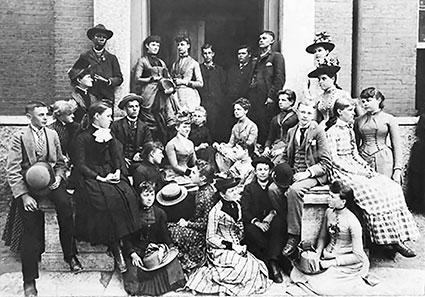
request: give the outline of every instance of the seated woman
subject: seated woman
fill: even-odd
[[[415,221],[407,207],[401,186],[386,176],[378,173],[359,155],[355,140],[354,132],[351,126],[354,120],[354,103],[350,100],[337,98],[333,110],[334,117],[326,123],[329,148],[332,158],[332,171],[333,179],[340,179],[347,185],[353,188],[357,205],[363,210],[363,214],[366,220],[371,242],[380,245],[388,246],[406,257],[414,257],[415,253],[404,242],[416,239],[419,234]]]
[[[218,168],[220,172],[227,171],[235,161],[235,157],[232,149],[236,142],[241,141],[243,142],[254,151],[256,145],[258,134],[258,128],[256,124],[247,117],[247,114],[251,105],[248,99],[244,98],[239,98],[233,103],[234,113],[235,118],[238,120],[236,124],[232,128],[230,140],[227,144],[221,143],[222,144],[214,143],[213,146],[217,151],[216,157],[216,161]]]
[[[296,96],[295,92],[289,89],[285,89],[278,92],[278,105],[281,112],[273,118],[270,124],[269,132],[267,140],[265,144],[263,155],[270,158],[276,164],[282,163],[282,156],[287,144],[286,145],[286,140],[288,129],[294,126],[298,123],[298,118],[294,110],[292,109],[294,105],[296,100]]]
[[[244,296],[254,294],[260,294],[265,292],[272,282],[268,278],[268,273],[266,265],[247,251],[246,246],[240,244],[244,234],[242,219],[241,208],[239,202],[241,196],[242,188],[239,184],[239,180],[235,179],[221,179],[216,182],[215,186],[218,192],[216,195],[220,200],[211,210],[208,216],[208,221],[206,238],[207,244],[207,264],[199,269],[189,277],[186,288],[198,293]]]
[[[215,150],[211,147],[212,141],[211,135],[209,130],[206,125],[207,116],[205,108],[201,106],[196,107],[192,115],[192,119],[193,119],[189,136],[189,139],[193,142],[195,146],[195,150],[197,158],[207,161],[212,164],[216,163],[214,159],[215,154]]]
[[[218,201],[215,195],[215,189],[212,185],[214,174],[214,167],[204,161],[200,166],[199,173],[197,182],[199,189],[196,194],[195,199],[195,208],[193,216],[190,219],[186,220],[182,217],[178,222],[172,223],[168,223],[168,229],[171,235],[172,242],[179,248],[179,259],[185,272],[189,273],[194,269],[204,264],[206,260],[206,244],[205,239],[208,215],[209,212]]]
[[[290,275],[292,281],[298,285],[303,284],[302,288],[307,289],[305,293],[324,295],[351,295],[355,292],[368,287],[362,278],[368,274],[369,266],[369,261],[363,249],[362,238],[362,229],[359,221],[352,211],[355,206],[353,189],[345,185],[340,181],[336,180],[330,186],[329,207],[326,211],[321,227],[316,250],[318,271],[309,271],[312,273],[319,272],[319,268],[326,271],[316,274],[307,274],[302,272],[302,265],[296,264]]]
[[[171,168],[166,171],[166,180],[173,180],[180,184],[190,184],[191,182],[190,177],[195,168],[196,157],[194,143],[190,140],[188,138],[191,128],[191,118],[189,113],[183,112],[177,115],[176,125],[177,135],[166,144],[165,151]]]
[[[361,157],[367,161],[369,165],[379,173],[387,176],[400,184],[401,182],[402,164],[401,139],[399,135],[399,130],[397,121],[395,117],[383,111],[385,98],[381,92],[374,87],[370,87],[361,92],[360,97],[363,107],[366,113],[359,117],[355,120],[354,129],[356,136],[357,143]],[[391,148],[386,144],[387,136],[390,136],[391,144]]]
[[[116,140],[110,132],[109,127],[112,121],[112,108],[107,102],[99,101],[90,106],[88,113],[90,126],[77,135],[75,142],[75,164],[79,174],[76,189],[74,194],[75,202],[75,219],[77,238],[95,244],[103,244],[108,246],[114,257],[120,272],[126,271],[126,267],[119,244],[122,238],[137,230],[138,224],[136,220],[139,216],[138,200],[136,194],[126,178],[121,172],[124,157],[119,155]]]
[[[163,210],[153,204],[155,200],[155,184],[151,182],[142,182],[138,187],[137,191],[140,196],[140,217],[141,224],[139,229],[123,239],[124,250],[127,263],[129,268],[127,272],[123,274],[124,286],[127,293],[131,295],[149,295],[156,296],[161,295],[184,286],[185,282],[185,278],[180,264],[176,256],[178,252],[173,248],[169,249],[172,243],[166,226],[167,216]],[[157,254],[161,257],[157,263],[150,257],[150,253],[163,248],[164,255]]]

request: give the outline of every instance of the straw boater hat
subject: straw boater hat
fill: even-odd
[[[55,174],[53,169],[51,165],[46,162],[36,162],[26,171],[24,176],[26,184],[30,192],[37,195],[46,195],[50,192],[49,187],[51,185],[55,182]]]
[[[310,78],[316,78],[320,76],[321,75],[325,74],[331,77],[334,77],[341,67],[339,65],[339,60],[334,56],[329,55],[324,58],[322,62],[318,65],[316,69],[309,73],[308,76]]]
[[[335,45],[335,44],[331,42],[331,40],[330,36],[327,32],[323,31],[323,32],[316,33],[316,35],[312,44],[308,46],[307,45],[306,51],[311,54],[314,54],[314,50],[318,47],[322,47],[329,51],[330,52],[334,49]]]
[[[113,32],[110,30],[106,29],[106,28],[103,24],[99,24],[94,27],[90,28],[87,32],[87,36],[91,41],[96,33],[101,33],[105,34],[107,39],[109,39],[113,36]]]
[[[171,183],[163,187],[157,194],[156,198],[158,203],[164,206],[170,206],[178,204],[186,198],[188,193],[186,188],[183,186],[181,186],[174,182]]]
[[[119,102],[118,106],[120,109],[124,109],[126,106],[128,102],[136,100],[137,101],[138,101],[140,105],[144,97],[142,97],[133,93],[131,93],[122,98],[123,99]]]
[[[154,271],[159,269],[165,266],[175,259],[178,254],[178,250],[174,248],[168,248],[168,246],[164,244],[149,244],[146,250],[145,255],[142,260],[143,264],[144,265],[140,268],[145,271]]]

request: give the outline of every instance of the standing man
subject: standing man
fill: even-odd
[[[74,229],[73,214],[70,197],[65,188],[65,165],[58,135],[55,131],[46,127],[48,115],[48,107],[42,102],[34,101],[27,104],[25,108],[26,115],[30,121],[29,125],[19,132],[13,135],[8,155],[6,167],[7,179],[12,191],[13,199],[3,237],[12,250],[19,253],[21,258],[25,296],[37,296],[37,292],[35,280],[39,277],[38,268],[38,263],[44,250],[44,214],[39,208],[39,201],[45,197],[49,198],[55,206],[59,225],[59,237],[65,260],[69,265],[71,271],[78,272],[82,270],[82,266],[76,256],[77,252],[74,237]],[[32,187],[39,182],[43,182],[43,178],[51,181],[46,187],[42,186],[43,190]],[[27,178],[30,168],[33,173],[31,177],[39,181]]]
[[[287,141],[287,147],[283,155],[283,159],[292,167],[295,173],[293,177],[294,182],[286,192],[288,209],[287,219],[288,229],[288,240],[283,250],[283,255],[290,257],[294,252],[300,240],[303,205],[303,197],[311,188],[317,185],[323,185],[327,183],[329,170],[331,169],[331,156],[327,144],[325,130],[312,119],[315,117],[315,111],[314,102],[305,100],[299,103],[296,111],[300,123],[288,130]]]
[[[220,112],[225,101],[224,93],[225,83],[225,73],[222,67],[214,63],[214,58],[215,54],[212,44],[206,43],[201,48],[204,61],[200,66],[202,76],[204,82],[203,87],[199,89],[201,98],[201,105],[207,110],[207,125],[212,135],[213,141],[222,142],[228,140],[228,135],[225,134],[222,128],[225,128],[220,123]]]
[[[280,53],[272,51],[272,46],[275,41],[275,34],[271,31],[263,31],[259,37],[259,55],[253,59],[253,72],[250,87],[250,93],[249,98],[252,105],[252,120],[258,125],[259,131],[259,135],[258,140],[260,144],[264,144],[268,134],[267,132],[272,118],[277,114],[277,92],[282,89],[285,83],[285,65],[283,55]]]
[[[79,57],[88,61],[91,66],[90,71],[94,80],[92,89],[92,93],[96,96],[97,100],[107,99],[114,103],[115,97],[114,92],[116,87],[122,84],[123,79],[118,60],[116,56],[108,52],[105,48],[107,40],[113,36],[113,32],[106,29],[104,25],[99,24],[87,31],[87,37],[92,41],[93,45],[92,49],[91,49]]]
[[[112,123],[111,128],[114,135],[118,140],[124,156],[125,164],[128,170],[129,175],[133,175],[134,171],[140,164],[141,158],[141,154],[144,148],[148,143],[153,142],[152,136],[149,127],[139,119],[140,104],[142,97],[135,94],[129,94],[120,101],[118,105],[119,108],[125,111],[126,117]]]
[[[270,177],[271,171],[274,165],[272,161],[266,157],[259,157],[253,160],[252,165],[254,167],[255,179],[249,184],[245,186],[241,200],[242,216],[245,232],[245,240],[248,250],[261,260],[265,262],[269,270],[270,278],[275,282],[280,284],[283,280],[281,274],[281,252],[284,246],[285,234],[283,229],[284,225],[284,217],[280,207],[271,200],[268,193],[269,187],[272,182]]]

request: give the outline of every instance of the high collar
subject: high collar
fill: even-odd
[[[137,122],[138,118],[137,117],[133,119],[127,116],[126,117],[129,122]]]
[[[209,63],[211,64],[206,64],[204,61],[203,65],[208,69],[214,69],[216,67],[214,62]]]
[[[103,54],[104,54],[105,50],[105,48],[103,48],[100,50],[96,50],[95,47],[92,47],[93,50],[96,55],[99,56]]]
[[[349,127],[350,125],[350,123],[344,121],[338,118],[336,121],[335,125],[342,127]]]
[[[269,48],[266,52],[262,53],[259,54],[259,57],[262,58],[268,56],[271,52],[271,48]]]

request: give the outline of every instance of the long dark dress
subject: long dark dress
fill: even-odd
[[[198,159],[201,159],[207,161],[214,166],[215,162],[215,149],[211,147],[212,139],[209,128],[204,125],[200,126],[193,124],[191,126],[191,131],[188,138],[193,142],[196,147],[203,143],[207,143],[209,146],[205,148],[199,149],[195,152]]]
[[[184,286],[186,281],[180,264],[176,258],[165,266],[153,271],[145,271],[133,265],[131,259],[131,253],[136,252],[142,260],[145,254],[147,246],[151,243],[161,243],[170,246],[171,240],[166,225],[167,217],[164,211],[155,205],[147,209],[143,209],[140,214],[141,228],[135,232],[127,236],[123,239],[124,251],[128,266],[128,271],[123,274],[124,286],[125,290],[131,295],[150,295],[157,296]]]
[[[82,240],[95,244],[109,244],[137,230],[139,214],[139,203],[135,192],[128,182],[125,176],[121,173],[121,180],[116,184],[112,184],[101,182],[96,180],[97,175],[104,177],[109,173],[112,173],[119,169],[122,163],[118,152],[115,138],[103,143],[96,142],[95,138],[92,134],[96,131],[95,127],[91,126],[79,134],[76,139],[76,164],[79,174],[78,183],[74,195],[76,206],[76,223],[77,237]]]

